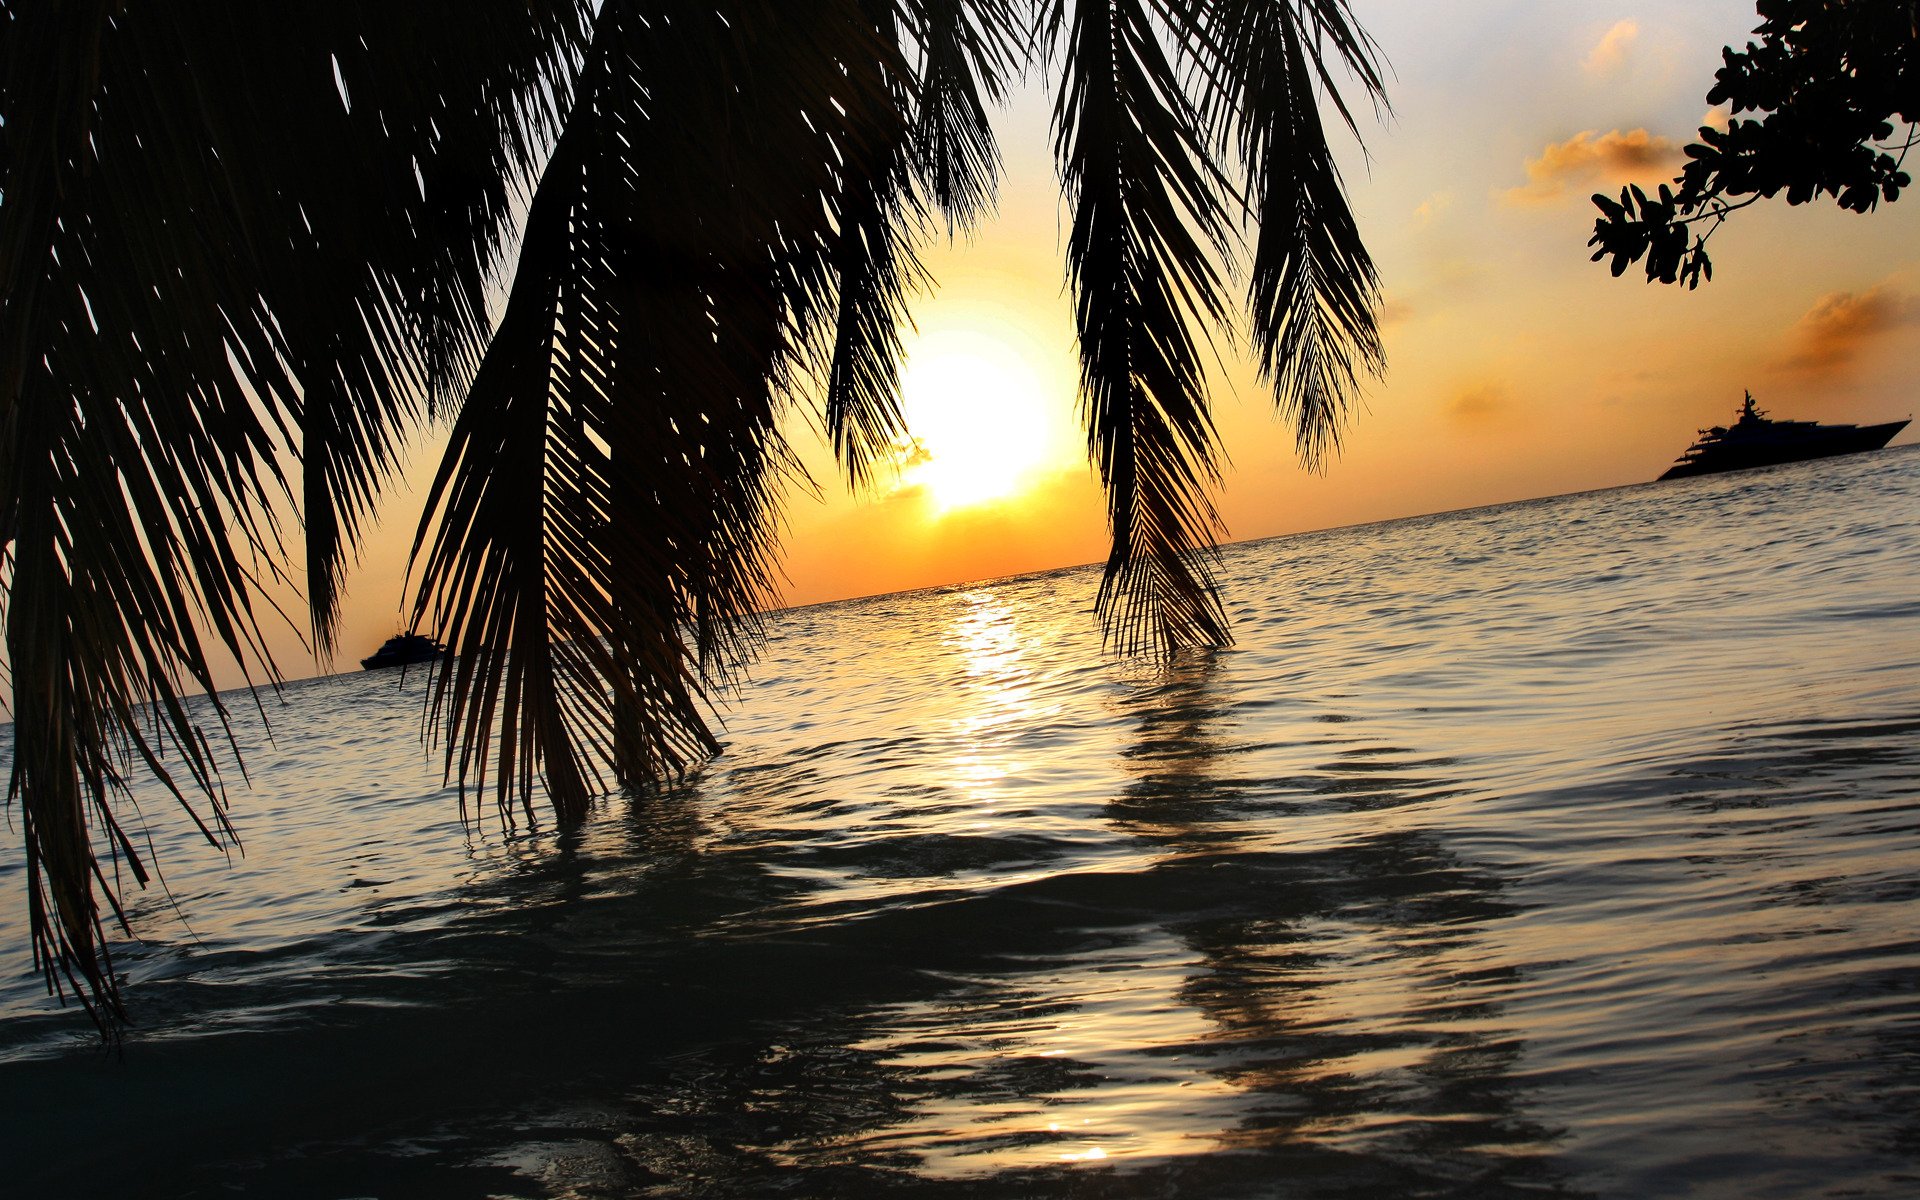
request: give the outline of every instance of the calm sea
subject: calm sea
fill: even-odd
[[[488,806],[468,825],[419,740],[422,677],[363,672],[300,683],[235,717],[253,783],[232,788],[245,854],[228,860],[191,841],[166,801],[142,794],[167,883],[138,899],[138,943],[118,950],[138,1028],[118,1058],[43,994],[22,950],[19,850],[0,856],[0,1185],[7,1195],[362,1197],[1912,1196],[1920,1193],[1920,447],[1817,464],[1570,496],[1231,547],[1223,571],[1239,644],[1156,671],[1101,656],[1089,572],[1068,571],[785,612],[726,722],[727,753],[676,791],[607,804],[579,834],[504,827]]]

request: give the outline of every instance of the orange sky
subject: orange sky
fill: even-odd
[[[1705,426],[1731,417],[1746,387],[1776,416],[1868,422],[1912,413],[1912,365],[1920,356],[1920,202],[1900,203],[1869,216],[1777,203],[1746,211],[1713,239],[1716,281],[1693,293],[1613,277],[1585,257],[1594,190],[1668,178],[1698,123],[1722,44],[1742,41],[1757,20],[1751,0],[1651,6],[1458,0],[1443,6],[1363,0],[1355,5],[1389,61],[1393,114],[1368,130],[1366,154],[1342,147],[1349,188],[1385,285],[1388,370],[1348,429],[1344,452],[1321,475],[1302,472],[1262,390],[1230,346],[1216,381],[1216,415],[1231,461],[1219,505],[1234,540],[1652,479]],[[965,242],[926,250],[939,291],[916,304],[907,403],[935,428],[969,391],[936,382],[989,362],[982,413],[946,426],[985,425],[1026,458],[1013,496],[943,511],[937,488],[913,472],[867,496],[850,496],[815,434],[798,423],[792,432],[822,488],[819,498],[796,492],[788,505],[787,600],[800,604],[1096,560],[1105,555],[1103,511],[1076,424],[1071,312],[1061,255],[1066,223],[1049,154],[1049,93],[1030,87],[999,118],[1006,167],[999,218]],[[337,670],[394,631],[406,551],[440,437],[422,437],[411,487],[397,487],[350,587]],[[312,670],[290,632],[279,648],[289,677]]]

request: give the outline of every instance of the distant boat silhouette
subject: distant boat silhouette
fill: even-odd
[[[1772,420],[1756,409],[1751,392],[1746,392],[1740,416],[1733,425],[1700,430],[1700,437],[1659,479],[1672,479],[1800,461],[1880,449],[1908,424],[1910,419],[1866,426],[1848,424],[1826,425],[1808,421]]]
[[[410,631],[390,638],[373,655],[361,660],[362,667],[369,670],[434,661],[444,656],[448,650],[443,644],[425,636]]]

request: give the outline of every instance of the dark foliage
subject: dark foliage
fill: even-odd
[[[1681,175],[1651,198],[1636,186],[1624,190],[1617,201],[1601,194],[1592,198],[1602,212],[1590,241],[1595,262],[1606,258],[1615,277],[1644,258],[1647,279],[1696,287],[1713,273],[1705,243],[1734,210],[1783,193],[1795,205],[1830,197],[1843,209],[1863,213],[1896,200],[1911,181],[1903,162],[1920,137],[1920,5],[1912,0],[1761,0],[1756,40],[1740,51],[1727,48],[1708,103],[1729,105],[1733,117],[1725,131],[1702,126]]]
[[[988,112],[1022,73],[1058,64],[1057,148],[1074,215],[1069,246],[1091,451],[1108,486],[1114,545],[1099,602],[1117,643],[1163,653],[1228,637],[1210,573],[1217,468],[1202,352],[1232,314],[1224,282],[1246,268],[1253,344],[1310,462],[1333,444],[1359,376],[1380,368],[1375,276],[1346,205],[1318,111],[1344,68],[1377,103],[1382,75],[1342,0],[978,0],[604,0],[302,3],[0,0],[0,532],[17,747],[11,786],[26,843],[34,948],[50,980],[111,1025],[119,1010],[102,917],[148,870],[115,812],[132,771],[156,771],[219,847],[234,843],[212,749],[181,697],[214,686],[210,658],[225,654],[271,682],[262,583],[304,576],[314,645],[331,648],[344,573],[403,436],[443,411],[453,431],[416,537],[417,625],[457,652],[434,682],[449,775],[532,813],[541,791],[562,822],[579,821],[608,786],[644,787],[715,752],[705,700],[755,644],[758,613],[775,600],[778,499],[799,470],[781,432],[796,407],[823,427],[850,479],[864,480],[900,434],[897,364],[923,238],[975,222],[991,209],[999,164]],[[487,297],[511,278],[497,321]]]

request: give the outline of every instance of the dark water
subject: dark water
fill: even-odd
[[[18,850],[0,858],[0,1192],[10,1195],[346,1197],[851,1196],[1915,1196],[1920,1187],[1920,457],[1913,451],[1547,500],[1233,547],[1225,560],[1238,646],[1157,672],[1100,657],[1087,573],[1062,573],[787,612],[727,725],[730,752],[671,794],[610,802],[582,834],[467,826],[418,743],[420,679],[357,674],[296,684],[270,709],[275,741],[239,713],[253,785],[234,794],[247,854],[228,862],[189,843],[165,802],[146,803],[172,893],[140,899],[140,943],[120,950],[139,1027],[121,1059],[100,1052],[79,1015],[46,1001],[21,951]]]

